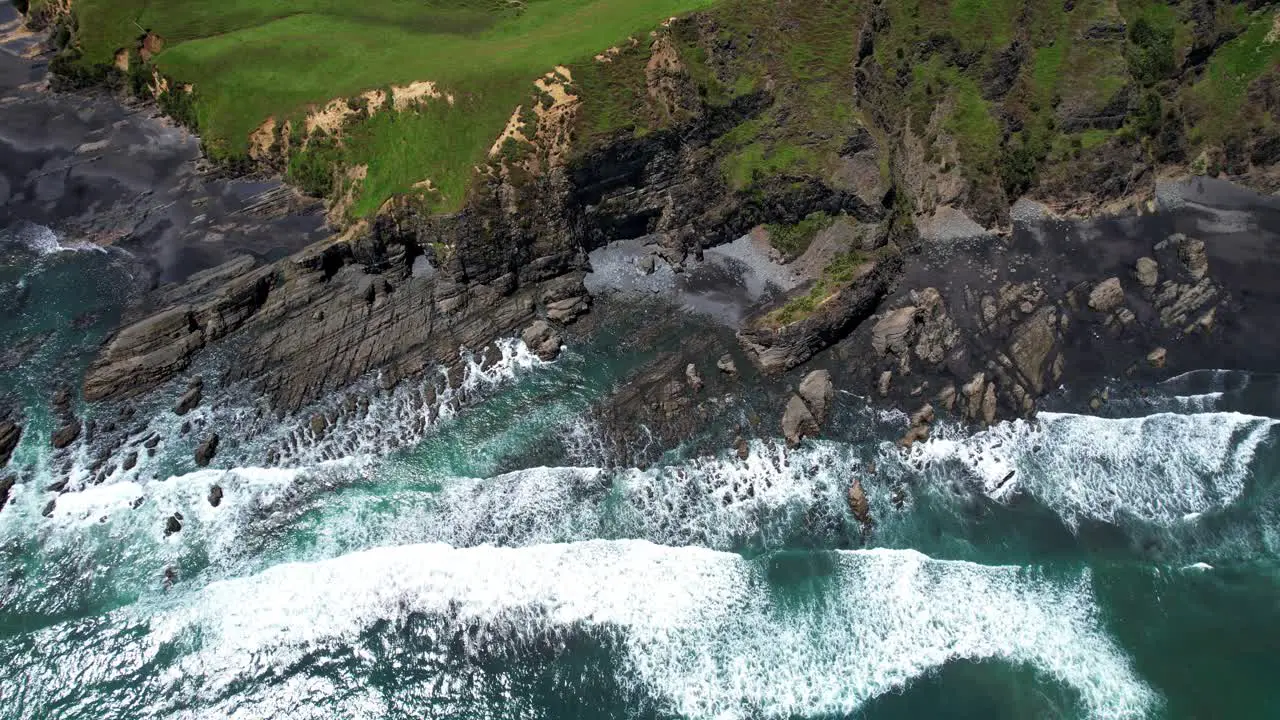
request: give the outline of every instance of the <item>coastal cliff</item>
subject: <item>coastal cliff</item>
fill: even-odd
[[[435,185],[386,200],[371,217],[350,214],[370,182],[349,138],[382,117],[367,105],[340,115],[333,142],[298,142],[285,123],[272,125],[248,163],[293,178],[319,161],[338,236],[270,265],[241,259],[153,293],[105,346],[84,382],[90,401],[130,397],[168,381],[214,344],[234,348],[223,382],[252,381],[282,411],[292,412],[375,371],[388,386],[541,320],[557,335],[592,305],[582,281],[590,251],[614,241],[649,237],[655,258],[678,270],[697,264],[703,250],[755,231],[804,277],[800,286],[738,327],[741,348],[766,373],[786,373],[835,344],[856,369],[847,382],[904,406],[933,401],[978,423],[1033,412],[1038,399],[1077,367],[1101,370],[1083,354],[1073,364],[1066,349],[1086,347],[1098,332],[1133,348],[1107,370],[1162,365],[1185,338],[1212,335],[1239,305],[1200,263],[1195,238],[1176,237],[1065,274],[1044,261],[1069,263],[1069,246],[1031,251],[1010,240],[1012,222],[1150,211],[1162,179],[1206,173],[1269,192],[1277,188],[1278,71],[1275,58],[1274,10],[1239,4],[1218,13],[1199,1],[1176,6],[1020,3],[1005,16],[964,17],[929,4],[728,3],[677,18],[586,61],[545,74],[476,168],[458,211],[444,211]],[[985,238],[986,250],[957,252],[952,245],[965,238]],[[1228,97],[1234,115],[1217,117],[1211,101]],[[178,92],[177,84],[150,88],[162,101]],[[810,246],[826,248],[819,260],[803,260]],[[934,372],[928,391],[913,377]]]

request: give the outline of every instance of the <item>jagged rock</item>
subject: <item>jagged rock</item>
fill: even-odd
[[[861,524],[865,527],[869,526],[872,521],[869,511],[869,501],[859,479],[855,479],[847,491],[847,500],[850,511],[853,517]]]
[[[216,454],[220,440],[218,433],[211,433],[204,441],[199,444],[194,453],[194,458],[197,465],[201,467],[207,467]]]
[[[735,362],[731,355],[726,354],[721,356],[717,363],[717,368],[724,373],[731,376],[735,376],[739,373]]]
[[[831,376],[828,370],[821,369],[810,372],[801,382],[798,391],[800,396],[804,400],[816,422],[820,425],[825,423],[830,405],[834,395],[834,390]]]
[[[987,385],[985,394],[982,403],[982,417],[983,421],[986,425],[990,425],[994,423],[996,418],[997,406],[996,383],[993,381]]]
[[[881,373],[877,386],[880,397],[887,397],[890,390],[892,379],[892,371],[886,370]]]
[[[898,355],[905,354],[911,341],[911,333],[915,326],[918,308],[910,305],[890,312],[872,328],[872,347],[879,355],[885,355],[891,352]]]
[[[848,285],[842,288],[802,319],[780,326],[773,323],[768,311],[750,320],[745,328],[737,333],[739,341],[755,363],[765,372],[781,372],[800,365],[818,352],[845,337],[849,331],[871,315],[902,272],[903,262],[899,255],[893,254],[879,258]]]
[[[323,435],[329,425],[327,418],[321,413],[316,413],[311,418],[308,425],[311,432],[315,437],[319,437]]]
[[[1167,350],[1163,347],[1157,347],[1150,352],[1147,356],[1147,360],[1152,367],[1160,369],[1164,367],[1167,359]]]
[[[16,481],[13,475],[6,475],[0,476],[0,510],[2,512],[9,499],[12,488]]]
[[[554,360],[559,354],[562,344],[562,339],[559,333],[547,322],[543,320],[537,320],[524,330],[520,338],[532,352],[544,361]]]
[[[691,389],[695,393],[700,391],[704,385],[703,380],[697,369],[696,364],[690,363],[685,367],[685,374],[688,385]]]
[[[653,255],[646,254],[636,260],[636,265],[639,271],[645,275],[651,275],[655,270],[655,259]]]
[[[200,403],[202,399],[202,385],[196,385],[189,388],[181,397],[174,407],[174,412],[181,417],[197,407]]]
[[[911,294],[913,301],[919,309],[915,349],[916,355],[924,362],[935,365],[942,362],[946,353],[960,341],[960,334],[954,322],[947,313],[942,297],[936,288],[929,287]]]
[[[1187,324],[1189,316],[1194,312],[1217,297],[1217,288],[1207,276],[1193,285],[1185,285],[1169,280],[1164,282],[1154,302],[1159,311],[1162,324],[1166,327],[1181,327]]]
[[[939,404],[950,413],[954,409],[957,393],[954,384],[947,384],[939,393],[937,397]]]
[[[929,427],[926,425],[913,425],[898,443],[904,448],[909,448],[916,442],[928,439],[929,433]]]
[[[161,441],[161,436],[157,433],[153,433],[145,440],[143,444],[146,449],[155,449]],[[184,422],[183,427],[188,428],[184,433],[190,430],[190,422]]]
[[[1187,237],[1180,234],[1176,234],[1169,239],[1174,242],[1178,250],[1179,256],[1191,277],[1198,281],[1206,277],[1209,268],[1205,245],[1202,240]]]
[[[123,471],[127,472],[133,469],[137,465],[138,459],[138,454],[136,451],[132,451],[125,458],[121,466]]]
[[[913,426],[918,425],[927,425],[932,423],[935,418],[935,412],[932,404],[927,403],[910,416],[910,421]]]
[[[10,420],[0,421],[0,467],[4,467],[8,462],[21,439],[22,431],[22,427],[11,421]]]
[[[1109,313],[1118,308],[1124,301],[1123,287],[1118,277],[1112,277],[1097,284],[1090,293],[1089,300],[1089,307],[1098,312]]]
[[[181,531],[183,527],[183,517],[180,512],[176,512],[169,516],[166,520],[164,531],[164,536],[167,537],[172,535]]]
[[[1147,289],[1152,289],[1157,285],[1159,277],[1159,266],[1156,260],[1150,257],[1141,257],[1136,261],[1135,272],[1136,277],[1140,285]]]
[[[1027,389],[1036,395],[1042,394],[1046,385],[1046,372],[1050,367],[1049,359],[1057,341],[1058,316],[1055,307],[1045,306],[1026,318],[1015,328],[1009,354],[1022,379],[1028,385]]]
[[[48,501],[41,513],[43,517],[50,517],[54,511],[56,507],[56,498],[55,498]]]
[[[964,412],[969,419],[976,420],[982,416],[983,400],[983,393],[986,387],[985,373],[979,372],[973,376],[970,382],[962,386],[961,392],[965,399]]]
[[[737,457],[741,460],[745,460],[749,458],[750,454],[750,447],[747,441],[741,436],[737,436],[735,439],[735,446]]]
[[[51,439],[52,445],[55,449],[64,449],[78,439],[82,430],[82,425],[78,419],[73,418],[54,432]]]
[[[548,319],[563,324],[569,324],[588,311],[589,305],[586,296],[576,296],[553,302],[548,304],[546,312]]]
[[[819,426],[803,399],[798,395],[793,394],[787,404],[782,420],[782,432],[790,446],[795,447],[806,437],[816,437],[819,433]]]
[[[52,405],[54,409],[60,412],[69,412],[70,406],[73,396],[69,388],[63,387],[59,387],[52,399]]]
[[[223,489],[218,485],[213,485],[210,490],[208,497],[208,501],[212,507],[218,507],[222,501],[224,494]]]

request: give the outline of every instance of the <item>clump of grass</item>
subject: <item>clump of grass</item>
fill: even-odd
[[[816,212],[810,214],[799,222],[789,225],[779,225],[771,224],[766,226],[768,231],[770,244],[788,260],[796,259],[806,251],[818,233],[827,228],[834,222],[834,218],[823,212]]]
[[[822,274],[806,292],[791,299],[781,307],[767,314],[764,319],[765,323],[774,327],[781,327],[804,320],[825,303],[846,287],[857,277],[859,271],[870,259],[859,250],[850,250],[835,257],[824,269]]]

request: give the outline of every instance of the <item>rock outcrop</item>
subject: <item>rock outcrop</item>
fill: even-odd
[[[22,427],[11,420],[0,420],[0,468],[3,468],[8,462],[21,439],[22,433]]]
[[[790,446],[796,446],[805,438],[818,436],[821,427],[826,421],[834,394],[834,390],[831,375],[826,369],[811,371],[800,383],[798,394],[792,394],[786,405],[782,419],[782,434]]]
[[[798,445],[804,438],[817,436],[820,432],[819,425],[804,401],[799,395],[792,395],[788,401],[783,414],[781,424],[782,433],[788,444],[793,447]]]
[[[216,454],[220,443],[220,436],[216,433],[212,433],[198,445],[194,452],[194,459],[197,466],[202,467],[208,466]]]

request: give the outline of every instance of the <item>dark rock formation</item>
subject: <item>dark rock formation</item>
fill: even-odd
[[[184,415],[197,407],[200,403],[203,397],[201,386],[197,386],[191,387],[183,394],[174,407],[174,412],[179,416]]]
[[[220,485],[213,485],[210,490],[208,497],[208,501],[212,507],[218,507],[221,503],[224,496],[224,492]]]
[[[801,381],[798,391],[818,425],[824,424],[827,418],[834,392],[831,374],[824,368],[810,373]]]
[[[199,444],[194,453],[194,459],[197,465],[201,467],[207,467],[215,455],[219,446],[220,438],[217,432],[209,435],[206,439]]]
[[[64,449],[74,442],[80,437],[82,430],[82,424],[77,418],[72,418],[52,434],[51,440],[52,446],[56,449]]]
[[[0,467],[4,467],[8,462],[21,439],[22,431],[22,427],[10,420],[0,420]]]
[[[771,324],[767,314],[752,320],[738,335],[739,340],[755,362],[766,372],[780,372],[797,366],[844,337],[855,327],[874,312],[880,302],[891,289],[902,271],[902,258],[891,253],[875,261],[873,266],[860,277],[838,291],[803,319],[779,327]]]
[[[2,512],[9,499],[12,488],[16,482],[16,478],[10,474],[0,475],[0,510]]]
[[[522,340],[536,356],[546,361],[554,360],[559,354],[563,341],[561,335],[546,320],[537,320],[524,330],[521,336]]]
[[[737,366],[732,356],[726,353],[725,355],[721,356],[717,362],[717,369],[729,376],[736,376],[738,372]]]
[[[782,433],[788,444],[793,447],[799,444],[805,437],[816,437],[819,433],[819,426],[805,402],[799,395],[792,395],[788,401],[782,417],[781,425]]]
[[[167,537],[180,532],[183,528],[183,515],[179,512],[175,512],[165,520],[164,536]]]

